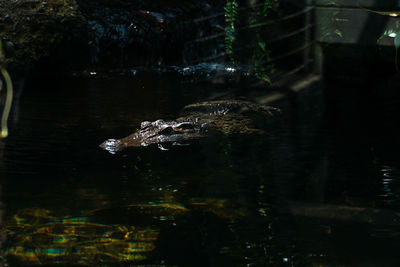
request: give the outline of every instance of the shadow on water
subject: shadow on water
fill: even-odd
[[[147,266],[324,266],[379,264],[395,266],[397,259],[393,244],[399,241],[399,166],[394,156],[379,154],[383,144],[376,134],[360,135],[334,127],[324,114],[319,87],[302,91],[290,101],[278,102],[284,116],[270,123],[267,135],[211,136],[195,142],[189,146],[175,147],[163,152],[155,146],[126,150],[113,156],[97,146],[109,137],[124,137],[137,129],[143,120],[174,119],[183,106],[207,95],[224,95],[223,91],[205,75],[204,82],[192,82],[191,77],[202,77],[194,67],[193,75],[182,78],[180,71],[129,71],[116,78],[94,74],[61,80],[27,84],[28,89],[20,98],[19,115],[1,152],[1,183],[3,187],[2,199],[8,208],[2,228],[8,239],[2,248],[9,265],[114,266],[136,264]]]

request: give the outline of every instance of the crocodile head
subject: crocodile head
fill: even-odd
[[[200,128],[196,122],[190,121],[180,121],[182,122],[172,121],[157,120],[153,122],[146,121],[142,122],[139,130],[132,134],[122,139],[109,139],[100,144],[100,147],[108,151],[113,154],[127,147],[143,147],[155,144],[162,150],[166,150],[165,146],[181,145],[185,145],[186,141],[200,137]]]

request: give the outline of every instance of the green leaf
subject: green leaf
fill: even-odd
[[[272,82],[269,76],[265,75],[263,75],[262,78],[262,80],[269,84],[273,83]]]
[[[336,31],[334,31],[336,35],[337,35],[342,38],[343,38],[342,32],[340,30],[336,29],[334,30]]]
[[[261,42],[258,42],[259,47],[263,50],[261,51],[266,51],[266,46],[265,42],[259,41]]]

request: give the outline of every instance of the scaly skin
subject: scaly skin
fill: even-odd
[[[263,130],[253,127],[253,116],[259,114],[266,118],[273,115],[279,110],[274,108],[253,103],[248,101],[236,100],[220,100],[216,101],[209,101],[192,104],[185,106],[182,112],[182,116],[172,121],[157,120],[153,122],[143,121],[138,131],[122,139],[108,139],[99,146],[111,153],[115,153],[127,147],[145,147],[154,144],[158,145],[160,149],[164,150],[163,145],[167,144],[174,145],[182,145],[191,140],[203,137],[211,133],[232,134],[246,134],[263,133]]]

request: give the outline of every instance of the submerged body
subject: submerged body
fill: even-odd
[[[220,100],[201,102],[185,106],[179,118],[171,121],[157,120],[153,122],[146,121],[142,122],[139,130],[132,134],[122,139],[108,139],[99,146],[111,153],[115,153],[127,147],[145,147],[153,144],[157,145],[160,149],[165,150],[164,145],[185,145],[191,140],[200,138],[210,134],[240,134],[263,133],[263,130],[257,127],[256,119],[260,117],[263,122],[280,110],[275,108],[241,100]]]

